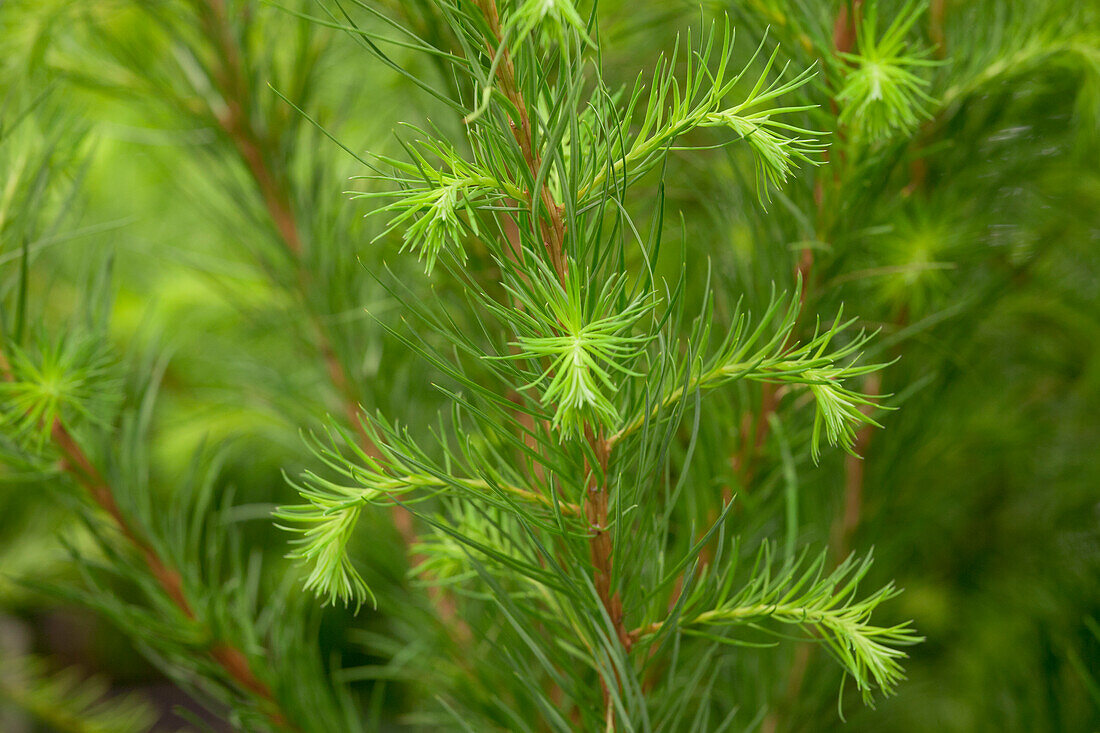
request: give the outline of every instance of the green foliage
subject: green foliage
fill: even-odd
[[[750,331],[748,317],[737,309],[732,320],[733,324],[715,355],[693,372],[687,385],[678,387],[662,398],[657,407],[676,403],[693,390],[710,388],[741,380],[806,387],[813,396],[816,407],[810,451],[815,462],[819,459],[822,434],[832,444],[852,453],[856,430],[861,425],[880,426],[864,407],[875,407],[875,402],[868,396],[844,387],[844,381],[879,370],[883,364],[857,365],[847,362],[865,347],[869,339],[862,334],[840,347],[830,351],[829,346],[853,321],[842,322],[840,313],[825,332],[816,332],[806,344],[790,343],[799,318],[799,297],[790,298],[784,310],[781,298],[773,297],[758,325]],[[646,418],[643,414],[622,428],[618,434],[631,432],[641,426]],[[768,335],[766,330],[780,311],[782,315],[773,334]]]
[[[143,729],[149,713],[112,693],[150,676],[136,654],[168,680],[235,730],[320,732],[369,730],[668,731],[851,730],[1086,730],[1095,728],[1100,562],[1094,447],[1100,439],[1097,140],[1100,14],[1083,3],[754,0],[712,3],[532,1],[198,0],[10,1],[0,3],[0,609],[41,650],[57,649],[55,614],[113,652],[71,651],[115,683],[86,685],[35,660],[5,665],[0,687],[11,705],[63,729]]]
[[[505,358],[549,363],[538,379],[520,388],[541,392],[540,402],[544,408],[555,410],[551,428],[564,439],[583,437],[586,429],[594,430],[602,426],[617,427],[622,420],[609,396],[618,392],[618,378],[644,376],[631,369],[649,338],[632,333],[638,322],[656,304],[647,302],[644,296],[637,296],[620,310],[617,305],[624,300],[625,276],[607,281],[599,291],[582,292],[581,282],[589,279],[575,271],[567,275],[564,287],[551,273],[539,268],[521,290],[520,283],[505,284],[517,307],[512,320],[519,337],[515,344],[517,351]]]
[[[477,203],[487,205],[500,201],[504,187],[488,174],[463,160],[455,150],[442,141],[428,140],[420,142],[423,150],[414,145],[407,146],[412,158],[408,163],[380,156],[378,161],[394,168],[394,175],[371,176],[401,186],[399,193],[355,193],[354,198],[372,198],[380,196],[400,196],[397,201],[375,209],[370,213],[395,213],[386,227],[374,240],[382,239],[396,230],[401,232],[405,248],[418,251],[418,257],[425,261],[425,270],[430,276],[441,251],[448,245],[455,249],[451,253],[464,264],[467,258],[461,242],[465,233],[457,214],[461,208],[469,209]],[[433,167],[428,155],[441,161],[441,168]],[[476,218],[470,217],[468,221],[476,237]]]
[[[716,317],[709,305],[685,336],[679,329],[686,291],[654,276],[663,263],[682,283],[688,262],[660,260],[661,228],[643,229],[629,214],[629,190],[665,161],[674,141],[704,127],[730,127],[755,157],[760,195],[784,181],[815,147],[806,129],[775,118],[809,111],[812,105],[768,106],[805,85],[810,74],[767,83],[779,52],[770,53],[758,74],[746,76],[761,54],[759,48],[739,73],[726,75],[734,51],[729,26],[690,51],[686,80],[680,82],[671,63],[660,65],[646,96],[639,83],[628,98],[598,92],[596,104],[584,102],[585,75],[601,72],[585,58],[586,43],[558,45],[559,80],[534,87],[535,99],[522,97],[549,59],[542,44],[488,58],[473,49],[510,41],[493,28],[495,9],[487,9],[488,36],[478,7],[442,9],[466,51],[456,68],[484,88],[494,80],[498,91],[468,115],[471,162],[457,155],[458,140],[420,139],[406,163],[387,159],[403,192],[384,235],[422,215],[402,236],[433,263],[445,237],[458,239],[457,191],[461,191],[469,223],[501,277],[490,289],[462,249],[449,253],[448,275],[464,293],[465,313],[437,315],[437,304],[404,303],[427,327],[401,338],[459,388],[439,386],[453,410],[434,435],[443,455],[422,449],[406,429],[390,428],[379,418],[363,421],[362,440],[335,427],[315,452],[335,478],[308,471],[297,488],[307,503],[282,509],[277,517],[303,534],[292,556],[309,564],[306,586],[329,600],[362,603],[369,591],[346,551],[364,504],[397,504],[434,525],[454,542],[420,543],[419,575],[454,566],[456,545],[472,556],[468,569],[446,569],[445,582],[463,595],[483,584],[517,628],[567,623],[550,638],[576,638],[568,652],[601,680],[602,704],[581,693],[583,677],[550,676],[589,723],[648,727],[641,666],[628,660],[634,633],[620,604],[635,608],[648,592],[633,576],[638,570],[624,553],[615,578],[616,545],[644,527],[636,552],[644,556],[682,555],[678,567],[697,559],[704,546],[670,547],[670,510],[655,505],[652,492],[628,493],[629,482],[649,483],[659,464],[646,446],[678,429],[687,401],[720,384],[745,380],[806,388],[817,405],[810,450],[817,461],[822,436],[852,451],[857,426],[877,423],[862,410],[875,402],[844,383],[879,368],[851,363],[868,341],[861,336],[830,350],[848,324],[837,321],[801,345],[792,336],[800,311],[798,297],[783,308],[776,297],[753,331],[739,314],[709,362],[702,361]],[[916,640],[904,625],[888,631],[869,625],[870,610],[894,594],[889,588],[860,602],[847,591],[807,599],[803,619],[836,654],[868,700],[876,687],[890,692],[901,677],[899,646]],[[694,616],[701,623],[740,618],[722,599]],[[490,173],[518,149],[527,175]],[[546,640],[528,640],[538,658],[557,659],[566,649],[550,650]],[[495,215],[515,217],[515,233],[490,223]],[[469,508],[495,511],[491,531]],[[441,500],[436,514],[421,513],[420,504],[431,498]],[[497,715],[516,715],[509,702],[501,698]],[[756,79],[747,92],[737,92],[742,77]],[[637,131],[631,124],[636,108],[645,110]],[[838,585],[833,575],[814,591]],[[500,182],[526,179],[527,189]],[[444,163],[434,168],[421,149]],[[427,333],[451,346],[448,354]],[[678,470],[690,471],[690,452]],[[795,610],[776,616],[791,623]],[[402,177],[420,172],[421,184]],[[487,386],[497,382],[508,397]]]
[[[566,39],[564,34],[570,30],[586,35],[586,25],[571,0],[524,0],[508,15],[504,27],[506,35],[514,45],[522,43],[533,30],[537,29],[559,43],[564,43]]]
[[[719,38],[713,25],[697,50],[688,36],[685,55],[687,68],[683,80],[678,76],[675,61],[678,51],[671,53],[671,61],[660,57],[647,91],[640,75],[621,114],[609,109],[601,114],[600,127],[615,126],[596,135],[595,145],[605,146],[580,164],[592,169],[590,174],[582,175],[579,190],[582,202],[589,193],[596,195],[611,179],[635,180],[659,165],[670,146],[681,136],[697,127],[724,127],[738,135],[733,141],[745,141],[755,152],[757,191],[766,200],[772,187],[782,184],[800,163],[816,164],[812,157],[826,146],[815,137],[822,134],[776,118],[806,111],[808,106],[768,106],[774,101],[805,86],[814,74],[808,69],[783,82],[787,66],[769,83],[769,76],[779,55],[778,47],[769,56],[755,82],[736,105],[726,106],[726,99],[748,74],[764,47],[763,42],[740,72],[730,75],[729,66],[734,54],[734,37],[727,20]]]
[[[713,608],[698,613],[689,599],[677,623],[691,632],[694,626],[704,629],[743,625],[758,629],[764,621],[797,626],[822,640],[830,652],[854,679],[867,704],[873,704],[874,691],[881,690],[888,696],[904,678],[900,660],[907,656],[899,648],[922,641],[906,623],[886,628],[870,624],[870,616],[879,605],[897,595],[898,591],[890,584],[861,599],[857,597],[858,585],[870,569],[870,558],[858,562],[851,556],[827,572],[828,557],[823,555],[808,564],[793,560],[775,568],[767,545],[757,557],[751,582],[733,592],[731,577],[713,579],[716,597],[707,599]],[[734,639],[719,637],[720,642],[736,644]],[[714,632],[698,631],[706,636]]]

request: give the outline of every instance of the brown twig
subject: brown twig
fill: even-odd
[[[658,622],[654,622],[644,626],[636,628],[627,632],[629,637],[634,644],[642,637],[658,633],[664,625],[665,621],[660,621]]]
[[[311,288],[310,277],[303,261],[304,247],[288,184],[267,155],[268,144],[259,131],[251,111],[251,93],[239,46],[233,35],[224,0],[205,0],[207,13],[203,14],[207,34],[215,45],[221,62],[212,72],[224,105],[222,110],[211,110],[220,127],[233,145],[261,194],[267,213],[289,255],[294,259],[299,290],[303,297],[307,296]],[[311,308],[310,313],[317,346],[330,380],[338,393],[348,422],[358,432],[362,446],[368,453],[377,456],[377,449],[364,431],[358,417],[358,400],[351,377],[344,363],[338,357],[321,319]]]
[[[496,0],[478,0],[489,27],[491,38],[486,40],[486,46],[491,59],[500,56],[496,69],[501,91],[515,109],[515,118],[511,124],[511,130],[533,181],[537,181],[543,162],[542,155],[536,146],[526,102],[516,82],[515,70],[509,50],[504,46]],[[562,207],[554,201],[549,185],[544,181],[536,194],[530,197],[532,218],[537,221],[543,245],[555,270],[563,284],[567,275],[567,264],[564,248],[565,225],[562,216]],[[539,209],[545,209],[547,219],[543,219]]]
[[[598,459],[598,472],[589,467],[587,482],[588,486],[585,509],[591,535],[589,542],[590,554],[594,570],[594,583],[598,594],[612,622],[617,636],[628,653],[633,643],[623,624],[623,608],[619,592],[612,592],[611,584],[613,573],[613,549],[609,526],[609,494],[606,479],[611,450],[607,440],[589,433],[588,440]]]
[[[856,455],[849,454],[845,458],[845,490],[843,511],[834,523],[832,533],[832,543],[838,558],[842,559],[848,555],[851,539],[861,520],[863,499],[864,473],[864,462],[860,456],[865,456],[872,437],[872,425],[865,423],[857,432],[853,448]],[[871,398],[881,392],[881,374],[876,372],[867,376],[863,392]],[[861,405],[860,410],[865,414],[870,414],[872,408],[868,405]]]
[[[296,257],[301,255],[303,246],[287,187],[281,183],[265,155],[261,137],[252,123],[251,110],[251,97],[239,46],[235,40],[224,0],[206,0],[208,10],[207,27],[210,37],[216,45],[221,62],[214,72],[226,108],[216,116],[220,126],[233,141],[261,193],[272,220],[289,251]]]
[[[860,20],[863,0],[851,0],[843,5],[838,13],[834,24],[833,41],[835,47],[838,52],[847,53],[851,51],[855,44],[857,33],[857,25]]]
[[[613,565],[613,545],[609,527],[609,493],[606,480],[611,447],[607,440],[588,431],[587,438],[596,455],[598,462],[598,471],[585,462],[587,494],[585,505],[586,518],[590,534],[589,543],[590,558],[593,568],[593,581],[600,601],[612,624],[615,634],[626,653],[630,652],[635,641],[624,627],[624,614],[621,596],[617,591],[612,591]],[[615,731],[614,710],[607,680],[601,676],[600,682],[605,714],[605,731]],[[616,685],[621,686],[621,681],[616,678]]]
[[[929,34],[934,46],[936,57],[941,59],[946,57],[946,36],[944,28],[944,24],[946,12],[946,0],[932,0],[929,11]]]

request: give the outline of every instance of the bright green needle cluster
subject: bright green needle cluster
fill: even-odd
[[[894,132],[909,132],[928,116],[928,109],[935,102],[927,92],[929,81],[918,75],[917,70],[936,65],[924,52],[910,51],[907,35],[924,11],[920,3],[910,0],[881,35],[877,36],[878,2],[871,2],[857,28],[858,54],[843,53],[839,55],[854,67],[847,73],[844,86],[836,95],[843,108],[838,120],[843,124],[849,125],[871,141],[882,139]]]
[[[518,351],[506,358],[531,360],[546,365],[537,380],[522,388],[540,394],[542,406],[555,410],[551,427],[564,438],[583,438],[586,429],[597,430],[602,426],[617,427],[621,419],[617,405],[622,379],[643,376],[630,367],[642,356],[644,347],[653,338],[637,332],[639,321],[657,305],[642,295],[627,300],[625,276],[607,282],[595,296],[586,300],[580,284],[585,278],[574,272],[568,276],[564,286],[547,274],[532,281],[533,287],[524,291],[511,290],[527,317],[520,319],[520,335],[516,344]]]

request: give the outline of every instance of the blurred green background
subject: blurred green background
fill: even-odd
[[[1100,10],[1088,3],[947,0],[931,4],[919,33],[944,49],[941,64],[930,70],[931,117],[916,132],[893,140],[893,164],[863,176],[859,188],[840,180],[832,211],[814,213],[815,186],[831,185],[831,166],[806,170],[766,212],[752,201],[751,170],[736,152],[675,156],[668,177],[670,210],[684,212],[688,255],[712,267],[727,293],[760,296],[773,280],[788,288],[805,241],[804,220],[827,217],[830,237],[814,244],[814,309],[830,315],[840,302],[867,327],[881,328],[879,357],[898,358],[877,387],[898,406],[863,446],[862,468],[835,453],[803,476],[802,539],[876,554],[873,583],[893,579],[905,590],[890,614],[912,619],[927,641],[913,650],[899,695],[836,721],[837,673],[823,657],[785,648],[771,689],[780,730],[955,731],[1100,731],[1100,45]],[[300,315],[308,307],[332,334],[358,402],[410,415],[435,413],[429,370],[384,336],[374,319],[396,320],[395,304],[369,274],[387,264],[417,293],[429,293],[420,269],[398,258],[393,240],[372,241],[378,226],[343,194],[362,168],[272,91],[286,94],[355,151],[394,152],[399,122],[431,120],[447,130],[459,124],[397,73],[372,60],[348,34],[301,21],[273,4],[245,4],[252,98],[278,178],[317,254],[318,281],[303,293],[283,260],[268,206],[224,131],[198,113],[204,91],[188,77],[187,28],[158,25],[133,3],[0,0],[0,117],[37,103],[0,159],[0,211],[5,211],[4,187],[45,149],[58,149],[50,164],[72,187],[48,202],[51,224],[36,233],[35,295],[62,320],[78,308],[86,276],[110,260],[115,294],[110,336],[122,353],[155,349],[170,355],[156,415],[152,486],[167,489],[200,444],[219,447],[245,533],[282,573],[286,537],[269,526],[270,506],[293,496],[282,474],[294,475],[311,460],[298,432],[342,408]],[[10,657],[31,653],[103,676],[115,690],[140,690],[165,710],[188,699],[159,678],[116,627],[25,587],[22,578],[72,580],[63,542],[81,543],[83,530],[48,487],[0,474],[0,649]],[[600,3],[605,70],[617,82],[628,82],[700,16],[700,4],[670,0]],[[733,0],[703,3],[704,18],[728,13],[744,35],[746,58],[767,27],[797,66],[815,62],[788,35],[787,17],[834,17],[840,4]],[[387,517],[374,517],[361,554],[375,576],[403,577],[399,545]],[[387,630],[402,620],[331,610],[321,630],[349,665],[364,653],[349,641],[348,627]],[[20,710],[18,685],[0,673],[0,730],[38,730]],[[778,468],[766,459],[746,510],[766,513],[779,488]],[[426,2],[375,4],[431,34],[442,35]],[[396,685],[383,704],[394,720],[415,698]],[[432,75],[430,60],[398,52],[398,63]],[[189,11],[182,3],[156,3],[174,23]],[[161,730],[182,725],[166,712]]]

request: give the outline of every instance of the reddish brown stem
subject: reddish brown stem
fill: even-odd
[[[648,635],[657,633],[661,629],[665,622],[654,622],[647,625],[633,629],[628,632],[628,637],[631,639],[632,643],[636,643],[641,637]]]
[[[615,633],[625,652],[629,654],[636,640],[625,627],[623,606],[620,593],[612,590],[613,569],[613,544],[609,529],[609,493],[607,483],[607,471],[612,447],[602,435],[596,436],[589,431],[587,437],[598,461],[598,471],[586,464],[586,478],[587,492],[585,512],[590,534],[589,545],[590,557],[593,568],[593,580],[599,599],[612,624]],[[615,728],[614,712],[607,679],[600,679],[605,715],[605,729],[612,732]],[[616,685],[621,686],[621,682],[616,678]]]
[[[589,548],[595,587],[599,598],[625,651],[629,653],[635,642],[623,625],[624,613],[620,594],[612,590],[613,570],[613,546],[609,526],[609,493],[606,479],[612,445],[604,436],[589,432],[587,438],[598,462],[598,467],[586,466],[586,487],[585,515],[590,531]],[[526,101],[517,85],[515,70],[509,50],[504,46],[496,0],[478,0],[485,17],[491,36],[486,43],[490,57],[495,58],[499,54],[496,73],[501,91],[514,108],[514,118],[510,127],[532,179],[536,181],[544,161],[535,143]],[[560,282],[564,285],[569,271],[564,248],[564,224],[561,207],[554,200],[545,182],[531,200],[532,217],[537,220],[544,247]],[[607,729],[614,729],[614,713],[606,680],[601,680]],[[540,208],[545,211],[546,219],[540,213]]]
[[[284,187],[280,186],[265,159],[254,130],[244,121],[242,110],[237,100],[226,100],[226,109],[217,116],[218,123],[233,142],[261,194],[270,217],[290,253],[296,257],[302,254],[302,243],[291,204]]]
[[[216,45],[221,62],[214,72],[226,107],[216,117],[220,126],[233,141],[242,159],[258,187],[273,223],[290,252],[297,258],[302,252],[302,243],[289,194],[265,156],[263,140],[252,123],[250,111],[251,101],[247,77],[238,45],[235,41],[224,0],[207,0],[208,14],[207,26],[210,37]]]
[[[610,453],[609,443],[601,437],[590,436],[590,444],[599,460],[599,471],[589,471],[590,482],[585,510],[591,536],[589,541],[590,555],[594,570],[594,583],[598,594],[611,620],[620,641],[628,653],[634,643],[623,626],[623,609],[620,594],[612,592],[613,562],[613,549],[611,536],[609,532],[609,499],[606,480]]]
[[[268,214],[285,248],[295,261],[299,289],[305,298],[311,286],[309,274],[303,263],[303,242],[289,187],[265,153],[266,143],[251,114],[251,94],[238,43],[234,37],[223,0],[205,0],[207,11],[204,16],[207,33],[216,46],[221,63],[212,71],[225,106],[220,112],[212,110],[219,125],[233,145],[261,194]],[[359,432],[364,449],[376,456],[378,451],[363,430],[358,418],[357,401],[352,381],[346,367],[338,357],[321,319],[310,309],[318,348],[331,382],[339,394],[349,423]]]
[[[857,25],[860,19],[863,0],[852,0],[841,7],[834,24],[833,42],[836,50],[842,53],[850,53],[855,45],[857,34]]]
[[[929,35],[934,45],[937,58],[945,58],[946,54],[946,37],[944,29],[944,24],[946,12],[946,4],[945,0],[932,0],[929,11]]]
[[[217,74],[226,104],[225,112],[217,116],[219,123],[234,145],[260,191],[269,215],[289,253],[295,260],[299,290],[303,298],[308,297],[311,288],[310,277],[303,261],[303,243],[287,184],[274,171],[263,151],[262,139],[247,111],[250,96],[239,49],[232,33],[223,0],[208,0],[211,16],[208,30],[221,52],[223,63]],[[360,418],[357,394],[345,363],[338,357],[321,319],[310,309],[317,347],[331,382],[339,396],[346,420],[356,431],[360,445],[370,456],[379,457],[380,452],[364,428]],[[469,628],[459,616],[453,599],[441,588],[433,586],[428,589],[428,597],[456,643],[467,645],[472,635]],[[423,561],[424,556],[411,550],[418,537],[413,514],[396,504],[391,511],[393,525],[407,550],[409,563],[414,566]]]
[[[864,461],[857,457],[866,455],[873,433],[871,424],[864,424],[857,431],[854,450],[857,455],[847,455],[845,461],[845,495],[843,512],[833,526],[833,544],[837,551],[837,556],[842,559],[848,554],[851,539],[861,520],[863,497],[864,475]],[[878,372],[867,375],[864,392],[870,397],[877,395],[881,389],[881,376]],[[864,405],[859,409],[866,415],[872,411],[870,405]]]
[[[490,57],[500,56],[496,69],[501,91],[515,109],[515,118],[511,124],[511,130],[533,181],[537,180],[543,164],[542,154],[536,147],[526,102],[516,82],[515,68],[508,48],[504,46],[496,0],[478,0],[483,12],[492,38],[485,43]],[[555,202],[545,180],[536,194],[531,196],[532,217],[537,221],[544,247],[555,271],[564,285],[567,273],[567,264],[564,248],[565,225],[562,216],[562,207]],[[540,208],[545,210],[546,220],[540,213]]]
[[[152,575],[172,602],[189,619],[195,621],[197,617],[185,594],[180,572],[164,562],[152,546],[142,538],[118,507],[113,490],[94,466],[61,421],[56,418],[51,429],[52,439],[63,455],[63,466],[85,489],[96,504],[110,516],[124,537],[138,550]],[[281,728],[289,728],[286,718],[278,708],[278,704],[269,686],[255,675],[245,654],[227,642],[218,641],[207,650],[211,657],[236,684],[262,700],[269,709],[267,713],[272,723]]]

